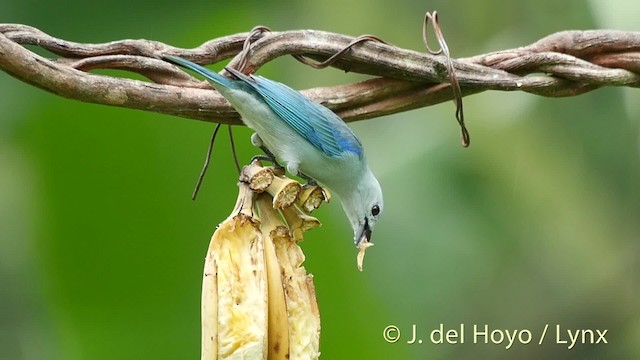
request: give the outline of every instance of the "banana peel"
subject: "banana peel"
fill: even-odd
[[[240,183],[238,200],[232,213],[216,230],[211,240],[205,261],[202,298],[202,360],[227,359],[266,359],[267,351],[267,323],[268,319],[266,274],[262,236],[259,227],[259,221],[253,212],[253,201],[255,194],[246,183]]]
[[[321,224],[318,219],[304,212],[296,205],[292,205],[292,206],[282,209],[281,212],[287,223],[292,239],[296,242],[303,240],[303,233],[309,230],[320,226]]]
[[[267,272],[268,298],[268,360],[285,360],[290,359],[290,337],[286,302],[282,280],[281,272],[273,240],[279,233],[286,233],[286,228],[272,207],[272,199],[264,194],[258,196],[257,206],[261,217],[261,230],[264,241],[264,246],[265,264]]]

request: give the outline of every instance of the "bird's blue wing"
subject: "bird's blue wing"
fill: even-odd
[[[231,69],[227,69],[254,89],[277,115],[297,132],[325,154],[329,156],[339,156],[348,151],[362,157],[363,152],[362,145],[351,129],[334,113],[326,107],[313,102],[297,91],[283,84],[258,76],[248,76]]]

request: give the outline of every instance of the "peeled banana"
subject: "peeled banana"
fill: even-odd
[[[320,226],[320,222],[300,209],[314,209],[319,206],[318,193],[326,202],[330,197],[325,190],[312,189],[315,193],[306,193],[297,182],[283,177],[257,162],[243,168],[238,186],[239,192],[235,207],[230,216],[218,226],[211,240],[205,261],[202,292],[202,347],[201,360],[236,359],[261,359],[276,360],[319,359],[319,350],[320,320],[312,277],[302,266],[305,257],[297,243],[302,240],[303,233],[311,228]],[[314,199],[307,207],[304,202],[310,197]]]

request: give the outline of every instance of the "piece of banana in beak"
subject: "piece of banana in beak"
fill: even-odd
[[[374,244],[368,241],[362,241],[358,246],[359,251],[357,255],[357,266],[359,271],[362,272],[363,270],[363,265],[365,253],[368,248],[373,246]]]
[[[243,169],[236,206],[230,216],[218,226],[211,240],[205,261],[202,294],[202,360],[235,359],[265,359],[274,360],[319,359],[320,318],[312,278],[302,266],[304,255],[297,243],[302,237],[303,232],[320,224],[318,220],[307,215],[294,205],[300,193],[300,184],[294,185],[255,163]],[[281,212],[288,214],[286,226],[283,217],[273,205],[282,206],[289,204]],[[282,201],[274,201],[276,196],[281,196]]]

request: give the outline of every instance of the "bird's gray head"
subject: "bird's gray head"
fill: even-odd
[[[372,231],[375,225],[383,211],[383,199],[381,187],[373,174],[369,171],[365,171],[364,175],[357,183],[353,191],[348,194],[343,194],[342,204],[345,212],[354,230],[354,239],[356,246],[360,245],[364,241],[369,242],[371,239]]]

